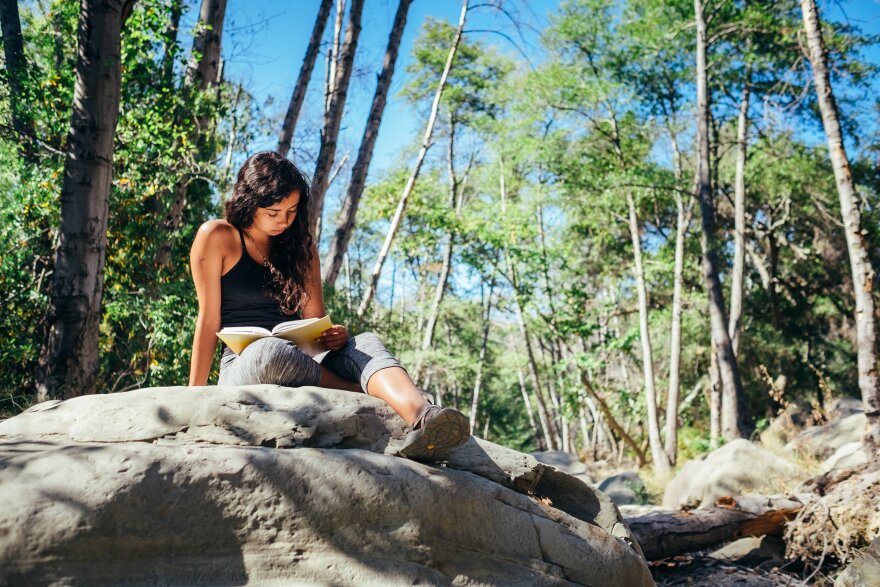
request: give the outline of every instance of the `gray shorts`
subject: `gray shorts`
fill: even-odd
[[[337,375],[354,382],[360,382],[362,390],[366,392],[368,382],[374,373],[388,367],[400,367],[400,363],[390,353],[376,334],[367,332],[351,337],[344,348],[338,351],[330,351],[315,358],[310,357],[291,342],[275,337],[266,337],[250,344],[238,355],[227,349],[221,360],[218,385],[275,384],[289,387],[318,386],[320,379],[320,367],[323,366]]]

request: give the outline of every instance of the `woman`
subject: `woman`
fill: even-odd
[[[192,246],[190,262],[200,308],[193,343],[189,386],[206,385],[218,340],[215,333],[226,326],[258,326],[271,330],[277,323],[300,318],[325,316],[318,251],[310,233],[309,188],[307,179],[289,160],[271,151],[253,154],[240,169],[232,196],[225,204],[226,220],[210,220],[201,226]],[[439,460],[470,436],[468,421],[460,411],[430,405],[404,370],[375,334],[366,333],[351,337],[344,325],[333,325],[316,341],[329,351],[319,363],[290,342],[270,336],[251,343],[238,355],[223,345],[219,385],[274,384],[293,387],[311,385],[363,392],[386,401],[412,428],[399,454],[418,460]]]

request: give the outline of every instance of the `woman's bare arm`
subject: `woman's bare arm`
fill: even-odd
[[[308,276],[304,287],[307,298],[301,312],[302,318],[318,318],[323,317],[326,313],[323,296],[320,266],[320,260],[318,257],[317,246],[313,244],[312,253],[312,261]]]
[[[220,327],[220,279],[222,274],[224,251],[229,228],[225,221],[207,221],[200,227],[191,249],[190,258],[191,270],[198,298],[199,310],[193,342],[189,386],[206,385],[218,342],[216,334]]]

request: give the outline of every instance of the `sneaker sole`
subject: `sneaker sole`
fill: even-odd
[[[468,419],[460,412],[449,410],[430,419],[426,424],[424,429],[411,432],[407,435],[403,447],[398,451],[399,455],[413,460],[428,461],[435,461],[444,459],[451,450],[466,442],[470,436],[470,428]]]

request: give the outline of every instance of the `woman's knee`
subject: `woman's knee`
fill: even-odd
[[[291,342],[275,337],[267,337],[258,340],[247,347],[242,353],[242,358],[247,359],[253,367],[252,375],[259,383],[291,386],[316,385],[320,378],[320,367],[312,358]]]

